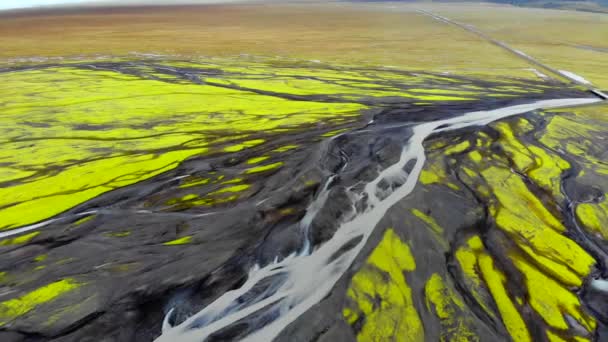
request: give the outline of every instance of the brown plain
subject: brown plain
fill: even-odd
[[[98,8],[36,11],[6,12],[0,15],[0,62],[23,57],[83,56],[104,55],[123,56],[134,52],[176,55],[226,57],[244,54],[272,57],[277,56],[344,64],[392,66],[416,70],[441,71],[475,75],[500,75],[535,78],[532,66],[473,34],[416,12],[415,8],[422,8],[477,27],[491,36],[499,39],[557,69],[563,69],[579,74],[604,88],[608,86],[608,15],[567,11],[520,8],[498,5],[412,3],[408,4],[372,3],[363,4],[330,3],[326,4],[281,4],[217,5]]]
[[[501,74],[533,77],[532,73],[526,70],[527,64],[472,34],[429,18],[404,6],[395,7],[342,4],[303,5],[256,4],[252,5],[223,5],[119,8],[72,10],[51,10],[44,12],[9,12],[0,16],[0,59],[41,56],[112,55],[124,55],[132,52],[205,56],[232,56],[246,54],[274,57],[278,56],[347,64],[396,66],[413,69],[479,74]]]

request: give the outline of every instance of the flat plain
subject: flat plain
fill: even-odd
[[[608,17],[602,13],[593,13],[509,7],[499,7],[500,9],[490,6],[460,5],[434,5],[427,8],[455,20],[475,26],[492,37],[505,42],[517,49],[524,52],[557,69],[570,71],[580,75],[601,88],[608,89]]]
[[[608,170],[606,166],[607,110],[601,98],[567,77],[585,78],[595,90],[608,88],[607,15],[480,4],[371,3],[217,5],[54,9],[0,13],[0,341],[87,341],[102,336],[113,341],[221,341],[245,338],[282,341],[427,341],[601,341],[607,338],[605,265],[608,261]],[[487,38],[498,40],[558,71],[545,70]],[[464,29],[469,24],[487,36]]]

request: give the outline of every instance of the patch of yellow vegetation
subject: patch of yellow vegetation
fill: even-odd
[[[266,141],[263,139],[254,139],[252,140],[244,141],[244,142],[226,147],[224,149],[225,152],[238,152],[248,148],[254,147],[262,144]]]
[[[582,283],[581,278],[587,276],[595,261],[588,253],[572,240],[561,234],[566,230],[561,222],[545,208],[539,199],[531,193],[519,176],[506,169],[498,167],[490,167],[481,172],[482,175],[492,189],[499,203],[495,217],[497,225],[511,236],[512,240],[517,244],[544,269],[567,284],[578,286]]]
[[[221,182],[222,185],[229,184],[235,184],[243,182],[245,180],[242,178],[236,178]]]
[[[490,205],[490,212],[496,224],[517,247],[505,246],[506,258],[501,259],[500,266],[508,267],[502,272],[477,235],[471,238],[456,250],[455,257],[460,267],[468,291],[485,312],[492,316],[492,302],[487,298],[490,294],[511,337],[516,341],[531,341],[531,335],[521,313],[533,309],[550,328],[546,331],[551,340],[584,340],[595,330],[596,324],[592,316],[586,313],[573,289],[582,286],[583,279],[588,276],[595,263],[593,257],[574,241],[564,235],[566,228],[556,210],[552,211],[548,207],[552,202],[544,202],[531,191],[537,187],[527,186],[530,180],[556,197],[561,196],[560,177],[571,165],[550,150],[559,150],[559,146],[569,139],[583,141],[576,137],[589,134],[589,129],[569,135],[572,128],[565,123],[573,119],[564,114],[552,128],[550,123],[546,134],[538,138],[551,149],[520,142],[519,136],[532,130],[530,123],[522,118],[494,124],[500,135],[497,141],[503,148],[510,163],[496,153],[484,161],[482,157],[490,146],[486,144],[478,144],[479,150],[470,153],[469,166],[463,167],[461,174],[462,179],[474,186]],[[591,229],[597,228],[596,218],[588,212],[599,205],[587,203],[578,206],[577,213],[580,221]],[[515,269],[523,276],[525,296],[515,298],[509,290],[512,286],[522,286],[513,282],[506,274]],[[575,319],[578,323],[571,323],[568,319]],[[522,173],[530,177],[525,181]],[[488,187],[483,192],[479,187]]]
[[[230,193],[241,192],[250,188],[251,186],[248,184],[243,184],[241,185],[237,185],[226,187],[216,191],[210,193],[207,195],[214,195],[226,193]]]
[[[171,246],[176,245],[181,245],[190,243],[192,240],[192,236],[187,236],[180,238],[163,243],[163,245]]]
[[[327,132],[321,135],[321,137],[332,137],[340,134],[344,132],[348,131],[348,128],[343,128],[345,129],[340,129]]]
[[[587,203],[581,203],[576,208],[576,214],[579,221],[587,228],[601,235],[604,239],[608,239],[608,199],[605,198],[603,201],[597,204]]]
[[[428,310],[432,312],[431,306],[434,309],[435,315],[439,318],[441,326],[441,341],[444,342],[450,341],[457,342],[479,341],[479,337],[472,331],[470,326],[471,322],[463,315],[464,302],[452,290],[445,285],[442,277],[435,272],[426,283],[425,290],[426,303]]]
[[[466,282],[476,300],[488,313],[487,299],[485,295],[485,285],[488,288],[500,313],[503,323],[515,341],[531,341],[530,333],[520,314],[525,299],[511,296],[506,287],[507,279],[503,272],[496,268],[491,256],[484,250],[481,240],[477,235],[468,240],[467,244],[457,250],[456,257],[466,278]],[[577,320],[581,326],[591,333],[595,328],[595,321],[589,314],[585,313],[576,295],[553,278],[546,275],[536,265],[529,262],[527,258],[517,252],[513,251],[508,256],[515,266],[524,276],[528,295],[525,300],[545,321],[551,328],[565,332],[575,340],[582,338],[579,331],[572,329],[565,319],[566,314]]]
[[[514,128],[505,122],[500,122],[494,126],[500,133],[500,137],[499,141],[517,168],[517,169],[526,174],[540,186],[551,192],[556,199],[563,199],[560,182],[562,173],[570,167],[569,163],[558,156],[554,154],[549,154],[543,149],[532,144],[524,144],[519,141],[514,132],[522,134],[528,131],[520,127],[529,124],[526,119],[518,119],[519,127]]]
[[[511,255],[511,259],[516,267],[523,273],[526,279],[530,305],[543,319],[550,326],[559,330],[567,330],[570,326],[565,319],[565,315],[572,317],[584,328],[591,332],[595,329],[596,323],[592,317],[584,312],[577,296],[553,279],[542,272],[532,265],[523,257]]]
[[[424,165],[424,167],[420,174],[419,180],[422,184],[426,185],[431,184],[443,184],[447,176],[444,166],[439,162],[434,163],[430,162]]]
[[[289,145],[285,145],[280,147],[273,150],[273,152],[279,152],[277,153],[286,152],[295,149],[299,147],[299,145],[296,145],[293,144]]]
[[[602,158],[602,149],[597,147],[593,140],[605,133],[607,125],[605,116],[608,110],[608,106],[600,104],[598,105],[582,107],[574,109],[553,110],[554,115],[550,117],[550,122],[546,127],[546,131],[540,139],[542,143],[554,150],[565,148],[576,160],[584,166],[584,170],[580,172],[579,176],[583,176],[585,172],[593,173],[601,177],[608,175],[608,167]],[[606,199],[599,204],[587,203],[578,204],[576,208],[576,215],[580,223],[588,230],[603,237],[608,239],[608,205]]]
[[[460,247],[456,250],[455,257],[459,264],[464,276],[464,280],[467,288],[475,300],[490,317],[495,318],[495,315],[493,311],[489,309],[489,303],[491,303],[491,299],[490,294],[484,286],[483,278],[478,265],[478,256],[484,252],[483,244],[479,236],[476,235],[468,239],[466,245]]]
[[[233,137],[241,137],[253,132],[273,130],[288,127],[292,129],[327,118],[356,117],[364,106],[351,103],[320,103],[312,101],[295,101],[207,85],[162,82],[108,71],[84,70],[66,66],[54,68],[0,74],[0,91],[4,95],[0,102],[4,115],[12,124],[1,128],[3,148],[0,152],[0,157],[10,170],[43,170],[39,173],[24,173],[15,179],[15,172],[0,172],[0,182],[13,181],[12,186],[0,187],[0,229],[9,229],[46,219],[105,192],[141,181],[175,168],[182,161],[192,156],[206,153],[213,144],[228,141],[218,135],[230,131]],[[227,152],[235,152],[262,144],[265,139],[252,139],[223,148]],[[43,172],[50,167],[54,172]]]
[[[347,321],[354,322],[361,319],[363,323],[361,330],[357,332],[357,341],[378,341],[391,339],[397,341],[424,341],[424,330],[419,316],[413,302],[411,290],[405,279],[404,272],[415,270],[416,265],[408,245],[397,236],[392,229],[388,229],[381,241],[371,254],[363,268],[356,273],[347,292],[347,294],[354,306],[345,308],[343,312]]]
[[[0,229],[10,229],[46,219],[111,190],[137,183],[172,169],[188,158],[208,153],[237,152],[264,144],[267,140],[253,135],[259,132],[284,133],[313,125],[327,125],[328,135],[339,134],[340,130],[331,130],[334,126],[356,120],[366,106],[355,102],[362,97],[376,97],[397,96],[423,102],[469,100],[493,93],[507,95],[519,88],[517,80],[502,82],[503,86],[480,88],[458,79],[424,73],[410,74],[380,68],[371,73],[366,69],[321,64],[281,59],[216,58],[186,62],[168,59],[160,63],[167,67],[201,68],[219,71],[215,77],[200,75],[201,83],[192,83],[168,74],[163,74],[146,64],[128,66],[153,77],[147,78],[106,70],[80,68],[68,62],[61,66],[11,72],[0,74],[0,107],[11,124],[0,129],[2,140],[0,183],[11,181],[10,186],[0,188]],[[406,16],[424,26],[429,26],[444,39],[459,36],[463,39],[468,36],[423,16],[411,13]],[[292,100],[284,95],[315,95],[340,97],[341,101],[323,102]],[[474,54],[492,50],[492,56],[499,58],[495,46],[473,39],[482,46]],[[183,188],[206,184],[212,180],[193,178],[182,184]],[[446,88],[426,87],[429,80],[450,84]],[[425,171],[421,178],[430,182],[438,182],[438,175],[431,175]],[[277,148],[273,152],[285,152],[298,146],[291,144]],[[251,174],[268,170],[261,166],[245,171]],[[430,51],[434,56],[446,48],[433,46]],[[332,13],[338,18],[353,16],[340,11]],[[470,61],[464,61],[465,73],[470,73]],[[112,62],[124,62],[126,58],[114,58]],[[258,163],[264,160],[252,158],[249,163]],[[9,23],[2,21],[0,31]],[[467,52],[472,42],[467,38]],[[404,32],[399,31],[399,42]],[[506,60],[497,65],[508,65]],[[265,17],[265,11],[256,14]],[[495,66],[486,70],[496,71]]]
[[[269,164],[255,167],[247,169],[245,172],[247,174],[252,174],[259,173],[279,168],[285,163],[281,162],[277,162],[275,163]]]
[[[469,148],[470,148],[471,143],[467,140],[465,140],[465,141],[445,149],[444,152],[446,155],[450,155],[460,153],[464,151]]]
[[[557,199],[562,198],[561,187],[560,183],[563,172],[570,168],[570,164],[568,162],[557,156],[548,154],[544,149],[533,145],[529,145],[528,148],[535,158],[536,167],[528,172],[528,175],[540,186],[552,192],[553,196]]]
[[[506,287],[506,278],[503,272],[495,267],[493,259],[485,250],[481,239],[477,236],[472,236],[467,242],[467,244],[459,248],[455,255],[464,274],[466,283],[478,304],[493,318],[494,314],[489,308],[490,299],[487,297],[490,293],[497,308],[503,323],[514,341],[532,341],[530,334],[526,325],[516,304],[512,299],[521,302],[521,298],[512,298]]]
[[[478,255],[478,265],[484,280],[488,287],[492,295],[500,313],[504,324],[513,340],[519,342],[532,341],[529,331],[521,315],[516,306],[513,302],[505,286],[506,279],[504,275],[499,269],[495,268],[494,263],[491,257],[483,252]],[[540,283],[538,286],[542,286]]]
[[[35,309],[40,305],[51,301],[83,285],[73,280],[75,279],[67,278],[39,288],[20,297],[14,298],[8,301],[0,302],[0,326],[4,326],[11,321],[20,317]]]
[[[507,122],[500,122],[495,125],[495,127],[500,133],[500,137],[499,141],[519,171],[527,172],[535,162],[525,145],[515,138],[513,130]]]
[[[178,151],[166,153],[158,156],[153,155],[134,157],[119,157],[102,160],[87,162],[79,166],[71,167],[53,176],[46,176],[33,181],[6,188],[0,189],[0,202],[7,207],[0,209],[0,216],[3,225],[1,229],[8,229],[27,224],[36,222],[60,213],[102,193],[146,179],[172,169],[178,165],[178,161],[187,158],[193,151]],[[204,151],[202,148],[195,153]]]
[[[605,133],[607,125],[605,120],[598,120],[595,116],[607,114],[608,106],[604,106],[599,105],[574,110],[570,110],[570,114],[563,111],[556,111],[559,115],[552,116],[540,141],[546,146],[553,149],[566,149],[573,157],[578,157],[578,161],[582,163],[591,170],[601,175],[608,175],[608,168],[601,156],[601,153],[594,153],[593,142],[594,137],[601,136]]]
[[[437,241],[446,251],[449,249],[449,245],[444,236],[444,231],[442,227],[436,222],[434,218],[424,213],[417,209],[411,209],[411,213],[425,223],[431,230],[433,235]]]
[[[108,233],[108,236],[121,238],[122,237],[126,237],[131,235],[131,232],[129,231],[125,231],[121,232],[118,232]]]
[[[412,209],[412,213],[417,217],[420,219],[430,227],[435,234],[442,235],[443,233],[443,228],[437,224],[437,223],[431,216],[427,215],[419,210],[417,209]]]
[[[210,182],[210,179],[208,178],[204,178],[202,179],[195,177],[191,178],[187,178],[181,185],[180,183],[180,188],[187,188],[206,184]]]
[[[17,245],[25,244],[27,243],[40,234],[40,232],[36,231],[31,233],[26,234],[13,238],[0,241],[0,246],[4,246]]]
[[[45,261],[48,257],[48,255],[46,254],[42,254],[40,255],[39,255],[33,259],[36,262],[41,262]]]
[[[270,158],[269,156],[259,156],[261,157],[256,157],[248,159],[246,162],[248,164],[253,165],[251,164],[256,164],[266,160]]]
[[[473,151],[468,154],[468,155],[470,159],[476,163],[481,163],[483,160],[484,159],[482,155],[479,151]]]
[[[89,215],[85,217],[78,220],[73,223],[73,225],[81,225],[87,222],[88,222],[93,219],[96,215]]]
[[[437,161],[433,162],[427,162],[423,169],[420,173],[419,180],[422,184],[426,185],[433,184],[439,184],[444,185],[454,190],[459,190],[460,188],[455,184],[451,182],[447,182],[447,174],[446,169],[442,162],[437,157]],[[439,153],[445,153],[445,151]]]

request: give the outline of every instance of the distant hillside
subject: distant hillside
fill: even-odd
[[[608,13],[608,0],[480,0],[483,2],[487,2],[505,4],[524,7],[546,8],[572,10],[592,12]],[[458,2],[467,1],[467,0],[432,0],[432,2]],[[386,0],[350,0],[353,1],[373,2],[382,1],[388,1]],[[415,2],[418,0],[393,0],[391,1]],[[468,0],[472,1],[476,0]]]
[[[580,6],[584,7],[589,6],[608,6],[608,0],[596,0],[592,1],[584,0],[485,0],[488,2],[503,3],[521,6],[544,7],[561,7]]]
[[[511,4],[517,6],[562,9],[595,12],[608,13],[608,0],[592,0],[594,1],[586,0],[485,0],[489,2]]]

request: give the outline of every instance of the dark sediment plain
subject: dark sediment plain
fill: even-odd
[[[201,341],[252,340],[265,341],[424,341],[586,341],[607,339],[608,281],[604,280],[608,246],[608,173],[606,141],[608,137],[608,106],[583,89],[550,80],[539,81],[500,77],[481,79],[443,74],[254,58],[185,61],[149,58],[78,61],[5,67],[0,72],[3,116],[0,203],[0,341]]]

